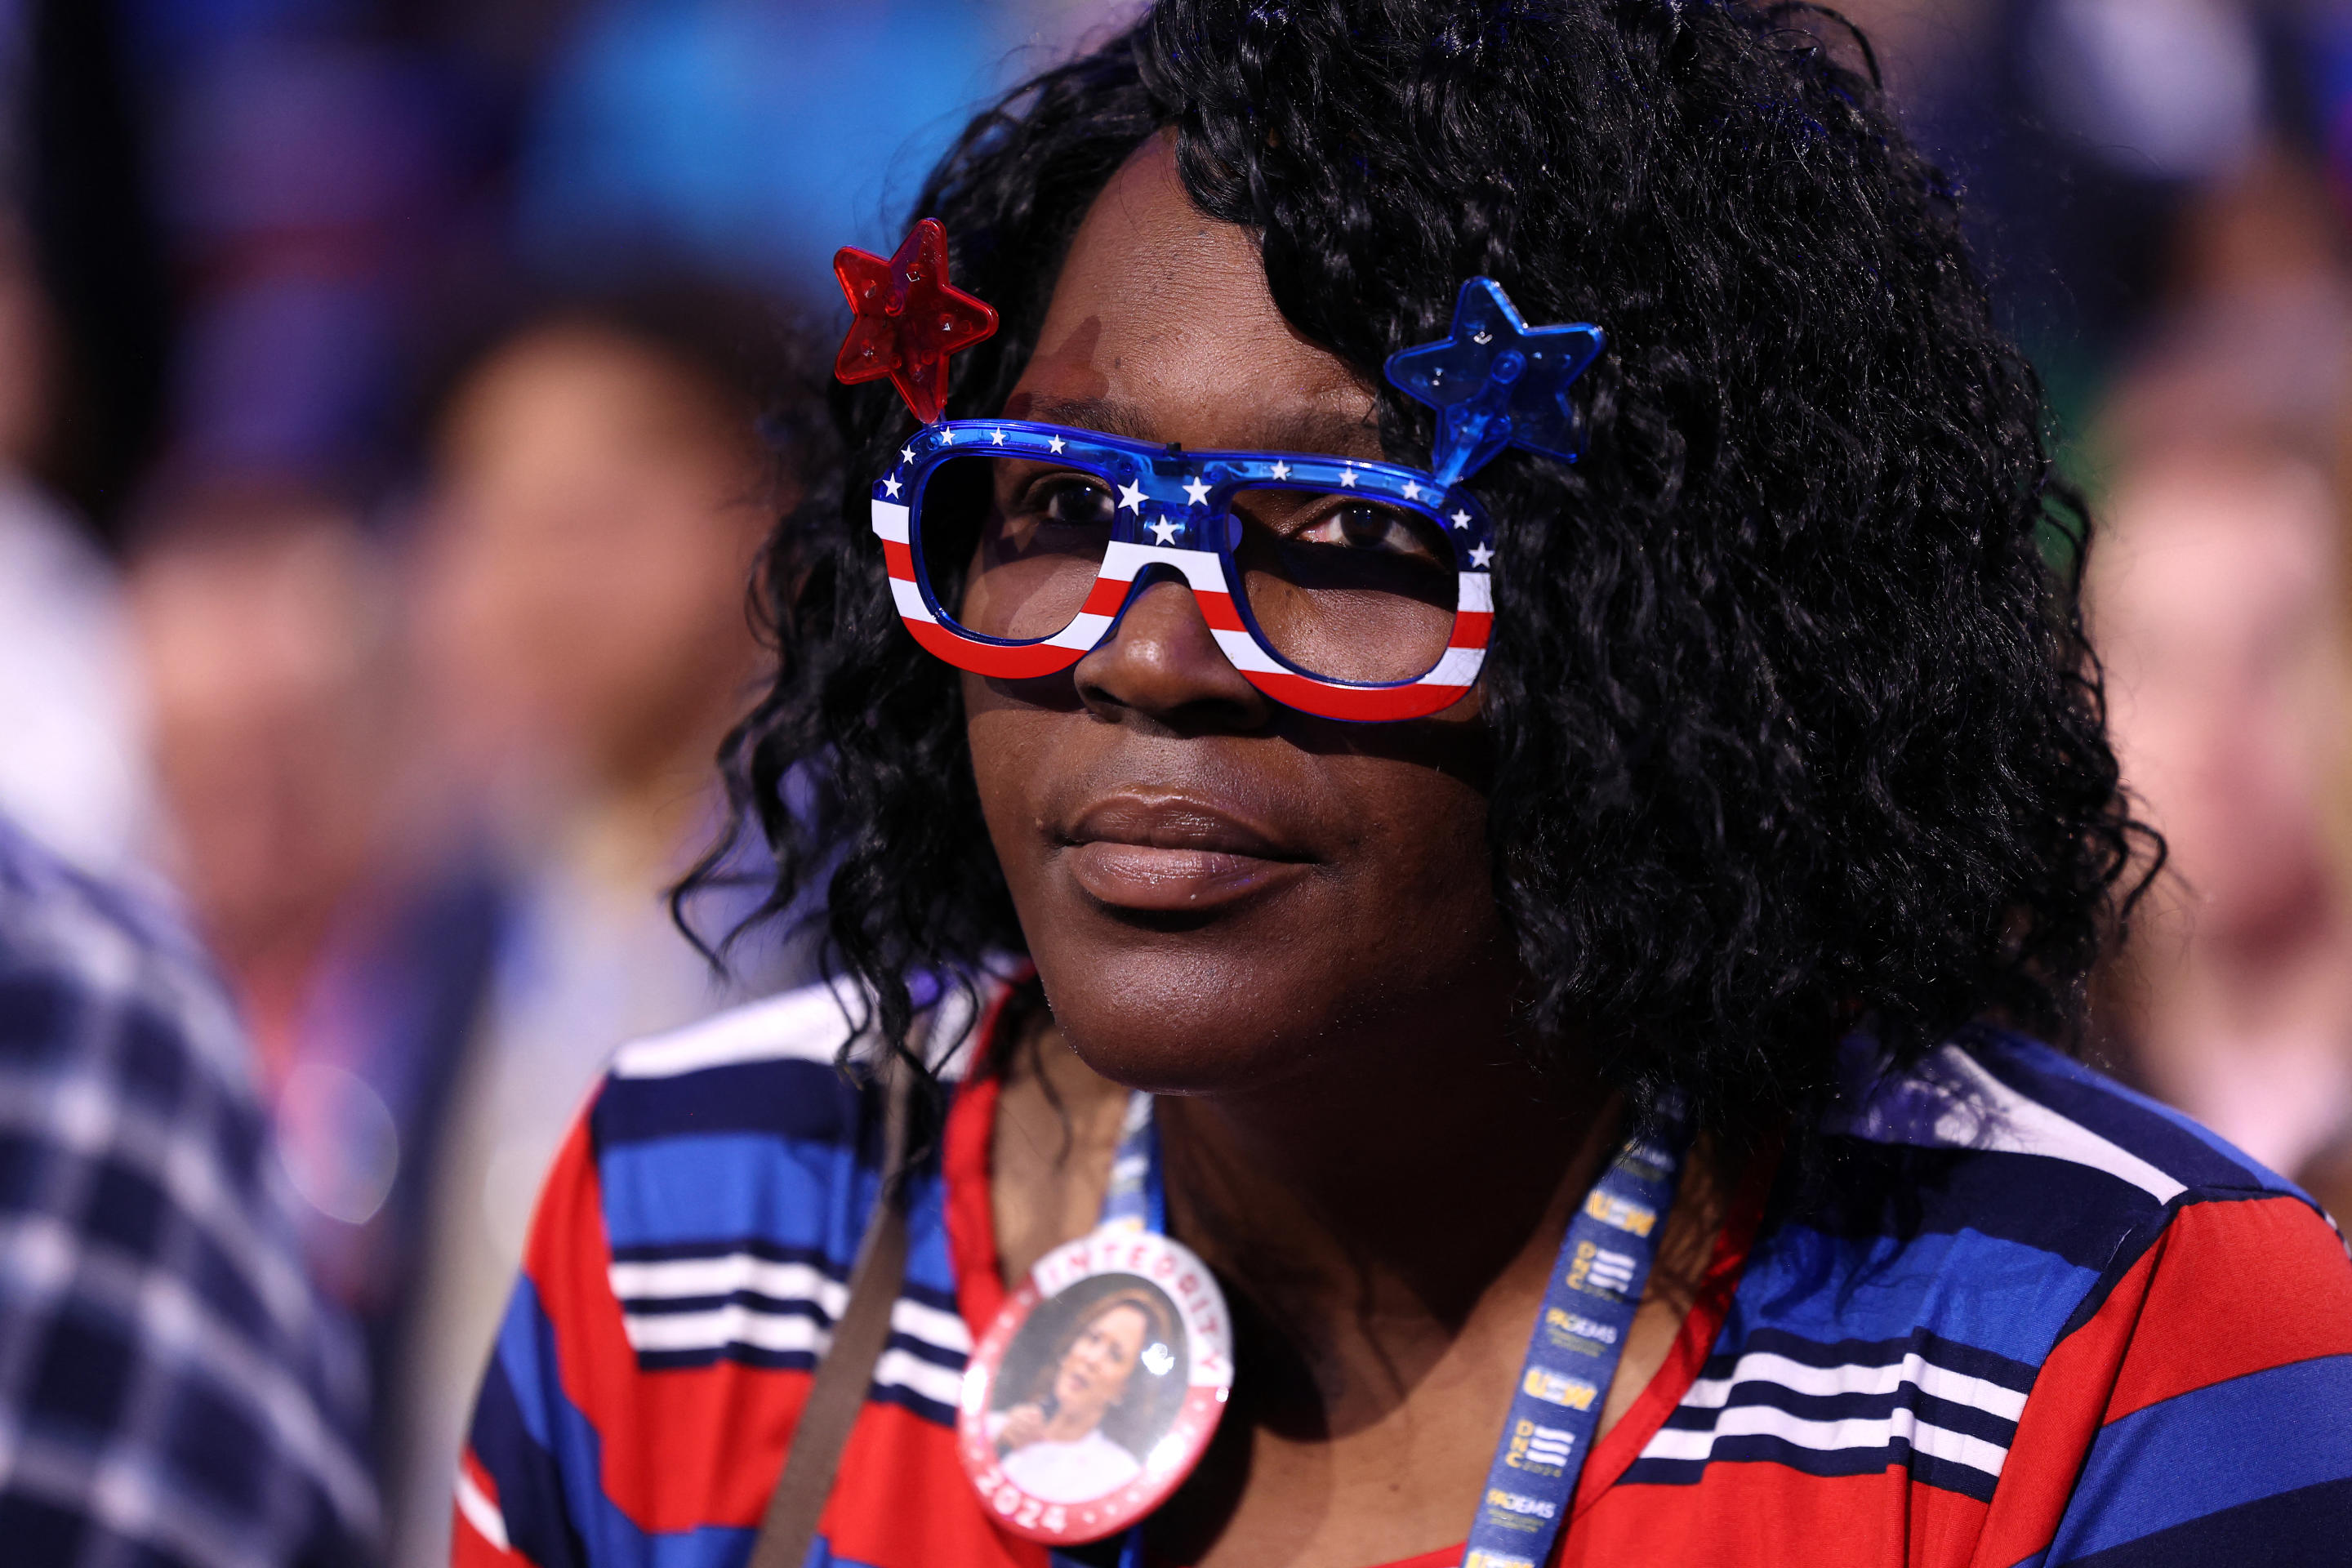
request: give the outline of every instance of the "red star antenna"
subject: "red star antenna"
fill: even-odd
[[[921,219],[892,257],[887,259],[848,247],[837,251],[834,268],[856,316],[836,359],[835,374],[844,384],[857,384],[887,376],[919,421],[928,425],[941,419],[947,388],[949,355],[992,335],[999,321],[992,307],[949,284],[947,236],[936,218]]]

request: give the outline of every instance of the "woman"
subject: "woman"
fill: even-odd
[[[1042,1397],[1018,1405],[991,1423],[1006,1474],[1032,1496],[1054,1502],[1079,1502],[1108,1495],[1132,1481],[1141,1469],[1137,1457],[1101,1430],[1106,1415],[1127,1403],[1139,1365],[1149,1345],[1166,1343],[1170,1334],[1160,1323],[1164,1314],[1139,1289],[1117,1291],[1089,1307],[1051,1362]]]
[[[1084,446],[1101,433],[1202,484],[1194,452],[1432,480],[1442,429],[1381,374],[1398,351],[1446,341],[1465,279],[1494,279],[1528,324],[1595,323],[1608,343],[1555,410],[1580,460],[1512,447],[1452,487],[1491,521],[1492,643],[1475,684],[1443,711],[1396,723],[1335,722],[1268,696],[1192,568],[1139,571],[1068,665],[1028,679],[958,670],[907,632],[877,521],[952,425],[919,431],[878,383],[838,403],[850,458],[841,507],[794,520],[767,576],[786,672],[731,753],[786,869],[778,904],[829,863],[829,935],[887,1042],[919,1040],[957,1085],[907,1196],[907,1278],[823,1517],[821,1558],[884,1567],[1045,1562],[959,1475],[954,1413],[966,1352],[1034,1262],[1095,1224],[1130,1089],[1154,1093],[1169,1234],[1213,1267],[1234,1311],[1233,1397],[1207,1457],[1143,1527],[1142,1559],[1172,1564],[1449,1568],[1506,1513],[1556,1528],[1564,1563],[2201,1562],[2213,1545],[2311,1562],[2352,1524],[2352,1442],[2336,1415],[2352,1359],[2352,1268],[2324,1217],[2233,1152],[2003,1026],[2063,1030],[2123,889],[2131,844],[2074,595],[2039,542],[2056,521],[2032,374],[1992,330],[1944,187],[1820,40],[1750,6],[1598,0],[1535,6],[1163,0],[1135,29],[977,121],[918,203],[956,239],[954,283],[1001,312],[1000,331],[958,361],[946,411]],[[874,1187],[878,1101],[831,1076],[858,1004],[805,993],[624,1052],[548,1187],[460,1485],[462,1553],[482,1562],[741,1561],[781,1465]],[[1414,501],[1355,510],[1343,478],[1276,551],[1412,560]],[[1679,1111],[1700,1130],[1663,1218],[1607,1195]],[[1152,515],[1206,553],[1256,537],[1238,499],[1180,511]],[[930,973],[966,975],[989,1009],[959,1049],[955,992],[912,1027]],[[1546,1337],[1614,1373],[1584,1381],[1529,1364]],[[827,810],[787,812],[782,780],[816,765]],[[1101,502],[1081,484],[1035,514],[1076,529]],[[1597,1212],[1643,1247],[1564,1247]],[[1622,1322],[1555,1303],[1568,1288],[1622,1297]],[[923,611],[962,615],[950,562]],[[986,978],[1003,953],[1034,962],[1034,984]]]

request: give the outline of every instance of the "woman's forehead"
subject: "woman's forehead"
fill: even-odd
[[[1008,416],[1076,425],[1199,448],[1325,449],[1341,455],[1379,457],[1373,393],[1349,365],[1296,333],[1273,303],[1256,243],[1244,228],[1209,217],[1194,207],[1177,176],[1173,135],[1163,133],[1137,151],[1097,196],[1067,252],[1032,361],[1005,407]]]

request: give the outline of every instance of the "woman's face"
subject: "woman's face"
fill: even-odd
[[[1223,659],[1187,588],[1161,582],[1141,594],[1111,639],[1059,677],[1024,682],[965,675],[970,743],[987,821],[1058,1025],[1086,1062],[1114,1080],[1162,1092],[1244,1093],[1320,1069],[1358,1066],[1384,1043],[1443,1040],[1503,1015],[1518,974],[1494,902],[1486,840],[1487,748],[1475,692],[1436,719],[1354,727],[1274,705]],[[1139,151],[1097,200],[1070,248],[1032,361],[1003,412],[1199,449],[1260,448],[1380,458],[1373,395],[1349,367],[1294,334],[1274,308],[1257,249],[1244,230],[1202,216],[1177,182],[1171,141],[1162,136]]]
[[[1085,1325],[1064,1356],[1055,1377],[1055,1401],[1063,1412],[1092,1411],[1098,1422],[1102,1411],[1118,1403],[1124,1394],[1150,1331],[1148,1318],[1140,1308],[1126,1303],[1105,1311]]]

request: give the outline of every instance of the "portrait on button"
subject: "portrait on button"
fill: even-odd
[[[1188,1381],[1188,1349],[1181,1319],[1167,1294],[1137,1274],[1109,1273],[1083,1280],[1038,1305],[1006,1348],[983,1424],[1004,1477],[1028,1494],[1047,1503],[1085,1504],[1111,1495],[1137,1480],[1155,1446],[1173,1427],[1183,1406]]]

